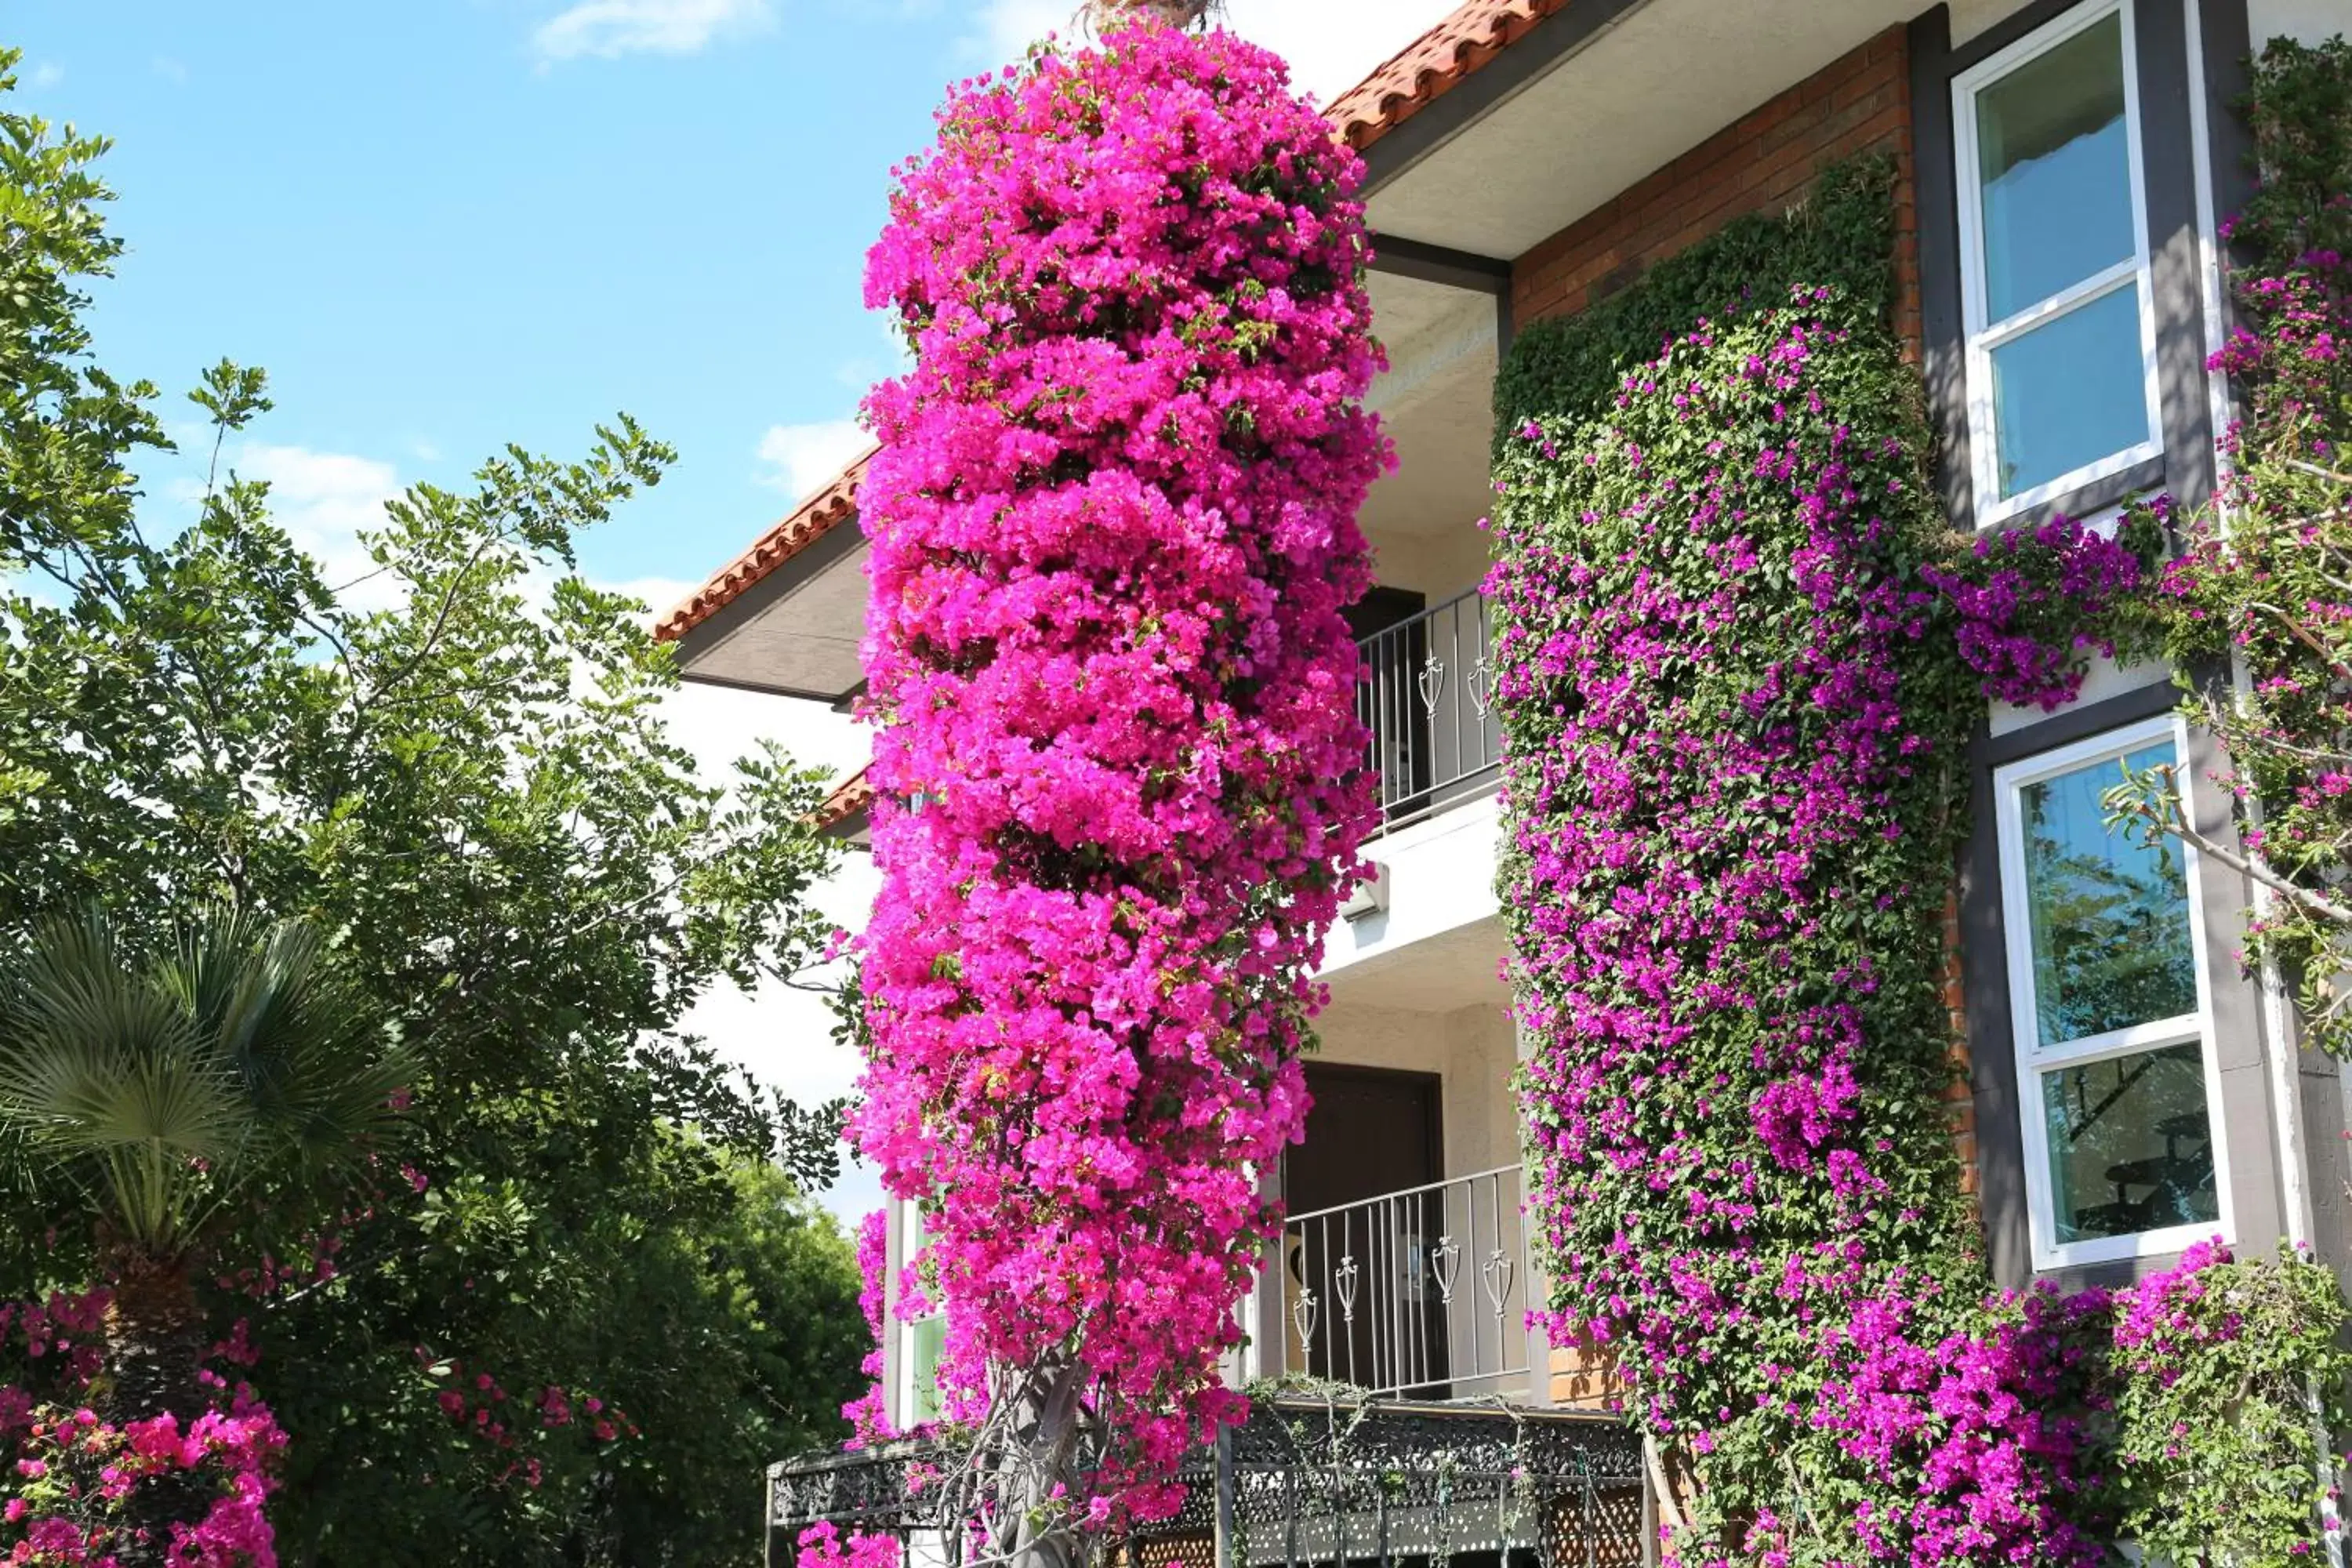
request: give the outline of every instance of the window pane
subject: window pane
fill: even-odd
[[[2042,1074],[2042,1079],[2048,1138],[2055,1240],[2061,1244],[2219,1221],[2219,1204],[2201,1047],[2192,1043]]]
[[[946,1324],[944,1318],[936,1316],[910,1324],[908,1336],[910,1354],[909,1375],[913,1406],[911,1415],[914,1424],[934,1423],[940,1419],[941,1405],[937,1384],[937,1369],[943,1352]]]
[[[2024,858],[2040,1045],[2048,1047],[2126,1027],[2193,1014],[2198,1006],[2185,868],[2172,839],[2147,846],[2133,832],[2112,832],[2105,826],[2101,795],[2123,781],[2121,762],[2112,759],[2021,789]],[[2175,760],[2169,742],[2143,748],[2126,759],[2135,771]]]
[[[2135,254],[2121,18],[2112,15],[1978,92],[1976,100],[1989,321],[1997,322]]]
[[[1991,351],[2000,494],[2004,498],[2022,493],[2076,469],[2142,443],[2149,434],[2137,283],[2115,289]]]

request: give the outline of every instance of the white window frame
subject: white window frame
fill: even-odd
[[[910,1200],[898,1200],[898,1255],[891,1259],[886,1321],[898,1340],[890,1401],[892,1424],[901,1432],[910,1431],[920,1423],[933,1418],[922,1414],[916,1381],[916,1342],[919,1330],[941,1319],[945,1314],[938,1310],[912,1316],[903,1314],[904,1300],[898,1289],[898,1280],[920,1247],[922,1219],[919,1205]]]
[[[2041,1048],[2021,798],[2025,787],[2169,740],[2173,744],[2184,810],[2194,810],[2188,729],[2177,715],[2164,715],[2091,737],[1999,768],[1993,780],[2020,1123],[2022,1131],[2032,1258],[2037,1271],[2168,1255],[2215,1236],[2236,1242],[2199,858],[2195,847],[2177,839],[2188,899],[2197,1002],[2195,1014],[2126,1027],[2048,1050]],[[2057,1243],[2042,1077],[2047,1071],[2190,1042],[2200,1044],[2216,1184],[2217,1220],[2064,1244]]]
[[[2155,301],[2147,221],[2134,0],[2094,0],[1990,57],[1955,78],[1952,83],[1958,219],[1963,281],[1967,401],[1977,528],[1985,530],[2158,457],[2163,451]],[[1977,103],[1978,91],[2111,16],[2120,16],[2134,246],[2133,256],[2000,321],[1990,321],[1983,250],[1984,231]],[[2005,500],[2000,494],[2000,448],[1992,362],[1993,352],[2032,329],[2131,284],[2137,287],[2147,438]]]

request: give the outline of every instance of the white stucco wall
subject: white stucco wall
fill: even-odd
[[[1323,1048],[1310,1060],[1437,1074],[1441,1082],[1444,1176],[1451,1178],[1514,1164],[1518,1157],[1518,1141],[1510,1079],[1517,1060],[1514,1027],[1503,1008],[1499,982],[1495,1002],[1435,1013],[1337,1003],[1318,1020]]]
[[[1337,923],[1328,937],[1320,974],[1342,998],[1422,1012],[1442,1012],[1499,994],[1494,968],[1503,951],[1500,931],[1491,929],[1497,908],[1494,888],[1499,830],[1497,801],[1488,795],[1374,841],[1365,852],[1386,875],[1386,909]]]
[[[2313,46],[2338,34],[2352,34],[2352,0],[2248,0],[2249,34],[2258,52],[2270,38],[2284,36]]]

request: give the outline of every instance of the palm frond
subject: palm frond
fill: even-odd
[[[182,932],[172,951],[151,959],[131,952],[103,917],[44,923],[0,961],[0,1129],[28,1145],[89,1166],[110,1226],[121,1238],[162,1250],[177,1248],[247,1184],[283,1169],[314,1175],[359,1157],[394,1118],[389,1101],[405,1079],[405,1065],[364,1001],[332,971],[323,939],[299,921],[272,926],[225,910]]]
[[[357,1154],[394,1120],[389,1102],[407,1080],[408,1069],[370,1003],[332,969],[326,943],[314,926],[291,921],[264,929],[244,917],[225,914],[184,934],[169,982],[186,1002],[225,1068],[235,1075],[250,1107],[257,1137],[314,1170]]]

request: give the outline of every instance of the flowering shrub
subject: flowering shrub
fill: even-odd
[[[2270,1264],[2235,1262],[2223,1248],[2210,1245],[2191,1249],[2175,1271],[2145,1282],[2116,1303],[2101,1433],[2106,1489],[2100,1501],[2114,1520],[2116,1538],[2137,1541],[2151,1561],[2282,1564],[2308,1560],[2316,1542],[2312,1522],[2324,1466],[2333,1458],[2319,1446],[2319,1434],[2352,1430],[2345,1396],[2352,1363],[2341,1345],[2347,1307],[2331,1269],[2306,1257],[2289,1257]]]
[[[202,1375],[215,1405],[184,1422],[170,1414],[121,1421],[103,1417],[86,1402],[101,1362],[99,1349],[108,1296],[103,1291],[79,1296],[55,1295],[45,1303],[0,1306],[0,1337],[16,1366],[10,1382],[0,1383],[0,1564],[109,1566],[127,1553],[184,1568],[275,1568],[274,1536],[263,1510],[286,1436],[249,1388],[208,1371]],[[241,1323],[213,1358],[236,1364],[249,1352]],[[168,1493],[174,1512],[194,1522],[154,1523],[152,1501]]]
[[[1143,22],[1086,51],[1052,52],[954,90],[935,147],[898,170],[888,227],[869,258],[867,302],[894,310],[915,352],[915,369],[871,395],[866,415],[883,443],[859,500],[873,561],[866,645],[880,896],[864,945],[869,1058],[852,1134],[895,1194],[926,1203],[924,1275],[947,1316],[940,1384],[950,1416],[980,1427],[997,1522],[1027,1530],[1166,1513],[1180,1494],[1164,1481],[1186,1444],[1242,1411],[1215,1373],[1274,1215],[1255,1174],[1300,1133],[1306,1098],[1298,1060],[1318,998],[1308,982],[1370,814],[1352,693],[1358,657],[1341,613],[1370,584],[1355,510],[1387,454],[1360,398],[1380,362],[1369,334],[1358,163],[1289,90],[1276,58],[1221,32],[1197,37]]]
[[[874,1348],[860,1364],[862,1373],[872,1381],[866,1393],[843,1406],[843,1415],[852,1426],[851,1447],[887,1441],[898,1435],[890,1417],[890,1405],[885,1378],[886,1360],[884,1346],[887,1329],[887,1210],[877,1209],[864,1216],[859,1228],[856,1254],[861,1280],[859,1301],[862,1314],[874,1341]]]
[[[1926,1398],[1930,1355],[1905,1373],[1885,1359],[1893,1344],[1935,1348],[1969,1331],[1982,1279],[1943,1095],[1953,1078],[1940,983],[1943,892],[1962,822],[1963,742],[1982,700],[1978,681],[1948,651],[1946,600],[1908,567],[1940,552],[1946,529],[1918,465],[1926,445],[1906,367],[1873,321],[1829,290],[1801,290],[1788,307],[1704,324],[1626,376],[1610,407],[1524,426],[1498,469],[1497,703],[1506,719],[1509,838],[1503,877],[1525,1027],[1544,1043],[1523,1074],[1534,1200],[1555,1279],[1553,1338],[1613,1347],[1645,1425],[1693,1462],[1715,1528],[1740,1517],[1758,1553],[1792,1551],[1808,1535],[1832,1559],[1911,1552],[1948,1526],[1882,1509],[1917,1491],[1926,1456],[1874,1418],[1816,1418],[1846,1396]],[[2000,1498],[1992,1513],[2036,1516],[2028,1468],[2003,1460],[2027,1495]]]
[[[2245,870],[2266,889],[2249,947],[2298,983],[2310,1041],[2322,1049],[2352,1056],[2352,997],[2338,979],[2352,963],[2352,907],[2339,877],[2352,852],[2352,45],[2340,38],[2319,49],[2276,40],[2258,65],[2252,119],[2265,184],[2233,230],[2238,325],[2210,367],[2230,376],[2242,416],[2230,437],[2221,509],[2195,520],[2183,555],[2169,565],[2152,609],[2170,657],[2183,669],[2231,661],[2246,675],[2241,691],[2190,690],[2189,714],[2214,731],[2234,764],[2225,783],[2238,796],[2244,826],[2237,849],[2197,837],[2181,812],[2179,782],[2164,769],[2138,781],[2116,801],[2151,831],[2189,837],[2205,854]]]
[[[1497,462],[1498,705],[1506,725],[1504,906],[1532,1052],[1521,1080],[1534,1200],[1554,1284],[1552,1336],[1612,1357],[1695,1510],[1675,1522],[1678,1561],[1708,1563],[2095,1563],[2122,1538],[2189,1560],[2285,1563],[2315,1549],[2324,1430],[2341,1420],[2340,1296],[2326,1269],[2296,1258],[2243,1266],[2209,1247],[2129,1293],[1990,1299],[1943,1103],[1954,1085],[1939,926],[1967,810],[1963,747],[1987,698],[2055,710],[2079,691],[2087,653],[2145,648],[2150,567],[2171,520],[2146,507],[2112,541],[2066,520],[1962,545],[1924,487],[1916,380],[1883,329],[1886,298],[1800,287],[1783,310],[1739,309],[1647,351],[1621,342],[1614,392],[1592,396],[1588,374],[1608,345],[1573,333],[1551,399],[1525,363],[1505,381],[1515,418]],[[2344,307],[2338,250],[2305,247],[2294,263],[2306,281],[2265,295],[2276,331],[2241,358],[2294,363],[2273,402],[2297,410],[2300,474],[2314,475],[2311,410],[2345,405],[2331,311]],[[2331,630],[2352,623],[2338,589],[2295,595]],[[2225,555],[2210,548],[2166,574],[2176,600]],[[2330,569],[2306,530],[2300,568],[2267,561],[2268,584]],[[2347,213],[2341,179],[2317,185],[2329,215]],[[2330,1395],[2315,1430],[2308,1394]]]

